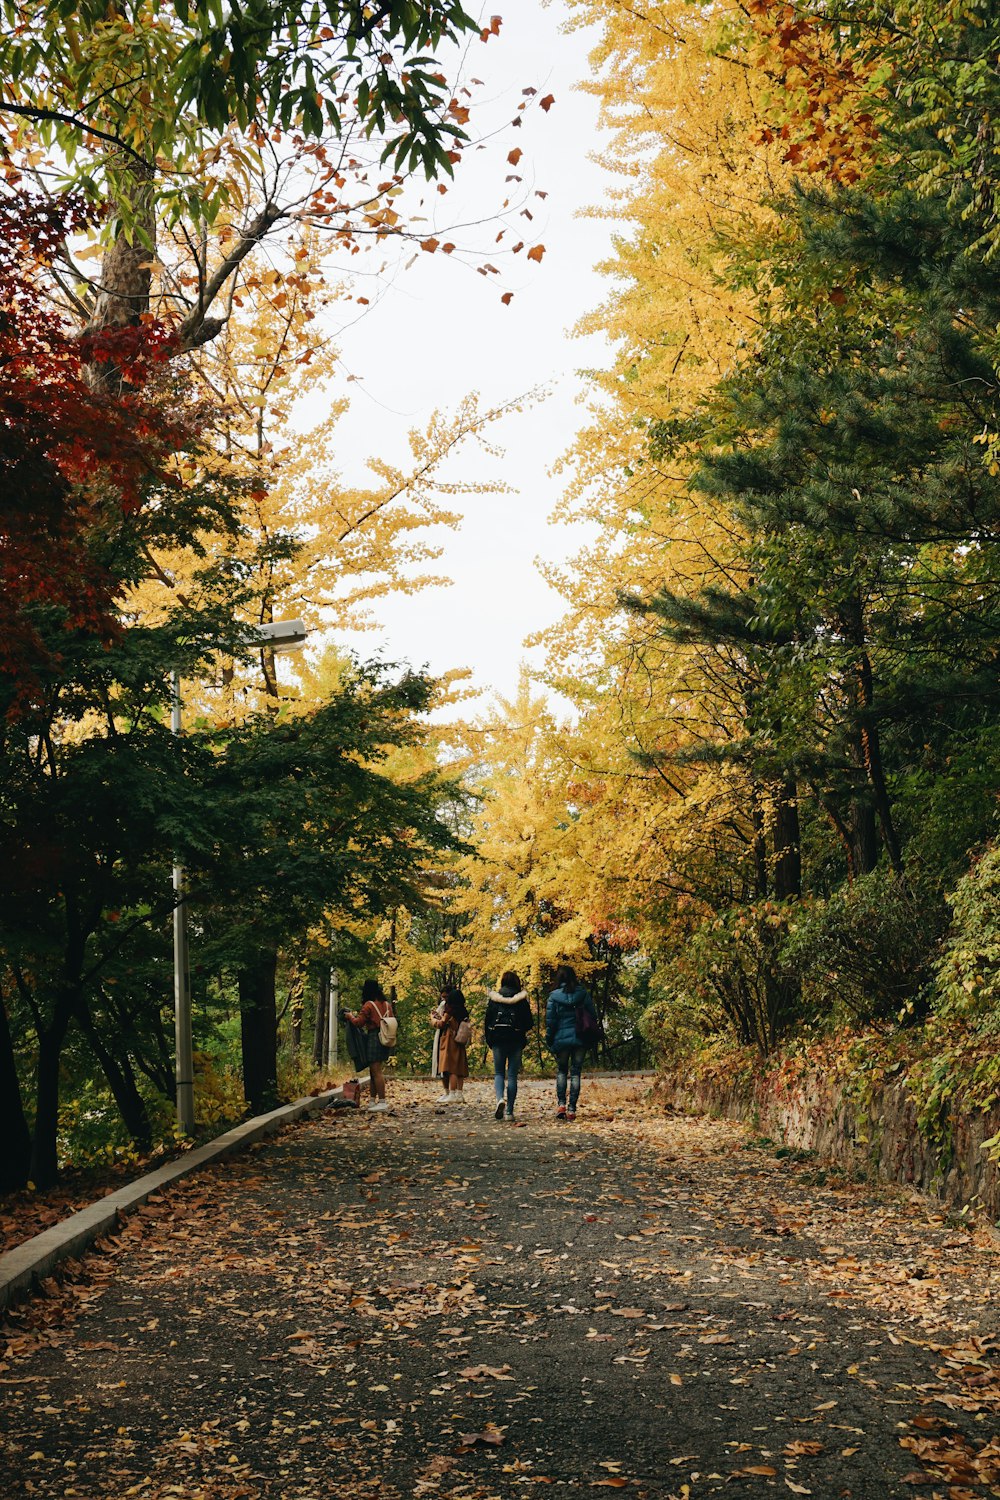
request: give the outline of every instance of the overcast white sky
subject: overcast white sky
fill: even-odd
[[[506,451],[500,463],[482,459],[474,444],[454,461],[455,475],[503,479],[510,493],[468,498],[460,533],[440,533],[446,550],[437,570],[453,578],[451,587],[378,603],[383,629],[349,642],[365,654],[376,652],[439,672],[466,665],[484,694],[515,690],[525,636],[559,617],[563,606],[536,571],[535,558],[565,559],[582,539],[547,523],[560,489],[548,472],[587,415],[576,400],[585,387],[576,370],[606,363],[610,355],[601,340],[570,337],[575,320],[600,302],[609,288],[593,267],[609,250],[611,229],[607,222],[578,218],[578,209],[601,202],[608,176],[588,158],[599,142],[596,101],[573,88],[588,72],[586,35],[559,31],[567,13],[559,0],[543,8],[539,0],[500,0],[493,8],[504,16],[500,37],[471,49],[468,71],[485,83],[473,120],[511,121],[528,85],[556,100],[547,115],[535,109],[520,130],[507,128],[460,170],[456,186],[434,206],[460,220],[478,218],[495,208],[512,146],[524,152],[518,167],[533,220],[519,218],[528,244],[544,242],[547,251],[540,265],[497,253],[502,278],[484,277],[451,256],[421,254],[364,315],[337,335],[345,372],[353,375],[351,409],[340,425],[339,468],[351,480],[361,480],[368,454],[403,460],[409,428],[422,426],[435,409],[452,410],[469,390],[478,390],[486,407],[500,404],[537,385],[549,387],[552,393],[529,411],[503,419],[490,434]],[[489,247],[499,225],[464,236]],[[499,302],[505,287],[516,293],[509,308]]]

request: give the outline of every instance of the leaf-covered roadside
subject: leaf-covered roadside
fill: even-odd
[[[47,1189],[27,1188],[5,1194],[0,1201],[0,1254],[7,1252],[95,1202],[221,1134],[247,1118],[240,1079],[230,1078],[219,1081],[230,1085],[226,1090],[220,1089],[213,1101],[220,1111],[198,1135],[187,1140],[171,1139],[147,1154],[114,1147],[96,1151],[89,1163],[81,1168],[64,1173],[58,1184]],[[315,1096],[336,1087],[348,1072],[343,1066],[292,1073],[284,1068],[281,1083],[286,1093],[299,1098],[307,1092]]]
[[[993,1238],[917,1202],[817,1172],[816,1162],[778,1158],[730,1124],[670,1116],[640,1085],[588,1083],[576,1127],[552,1123],[548,1085],[527,1084],[521,1106],[525,1130],[493,1123],[485,1087],[471,1084],[472,1104],[437,1114],[420,1085],[395,1085],[390,1117],[331,1114],[150,1204],[72,1284],[27,1308],[10,1326],[0,1369],[5,1417],[0,1480],[28,1496],[305,1500],[309,1495],[460,1496],[483,1500],[569,1483],[654,1497],[781,1493],[852,1497],[997,1495],[1000,1476],[994,1432],[1000,1412],[1000,1373],[994,1365],[999,1257]]]

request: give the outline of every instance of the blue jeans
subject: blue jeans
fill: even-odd
[[[495,1095],[498,1103],[504,1100],[505,1078],[506,1073],[506,1108],[509,1115],[513,1114],[517,1093],[518,1077],[523,1051],[523,1044],[495,1044],[492,1047],[494,1070]]]
[[[556,1053],[557,1069],[557,1103],[565,1106],[567,1102],[567,1083],[569,1080],[569,1095],[568,1106],[571,1111],[575,1112],[581,1088],[581,1076],[584,1048],[580,1046],[563,1050]]]

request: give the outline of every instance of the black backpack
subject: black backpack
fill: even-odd
[[[489,1022],[490,1041],[503,1044],[523,1040],[525,1033],[522,1026],[517,1025],[517,1011],[523,1002],[517,1001],[502,1004],[498,1001],[490,1001]]]
[[[491,1037],[504,1040],[511,1039],[521,1034],[515,1023],[515,1005],[492,1001],[491,1004],[494,1008],[490,1029]]]

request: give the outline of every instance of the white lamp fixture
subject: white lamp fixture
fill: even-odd
[[[287,620],[264,624],[249,628],[243,638],[246,645],[268,647],[275,652],[285,652],[302,647],[309,633],[304,622],[300,620]]]

